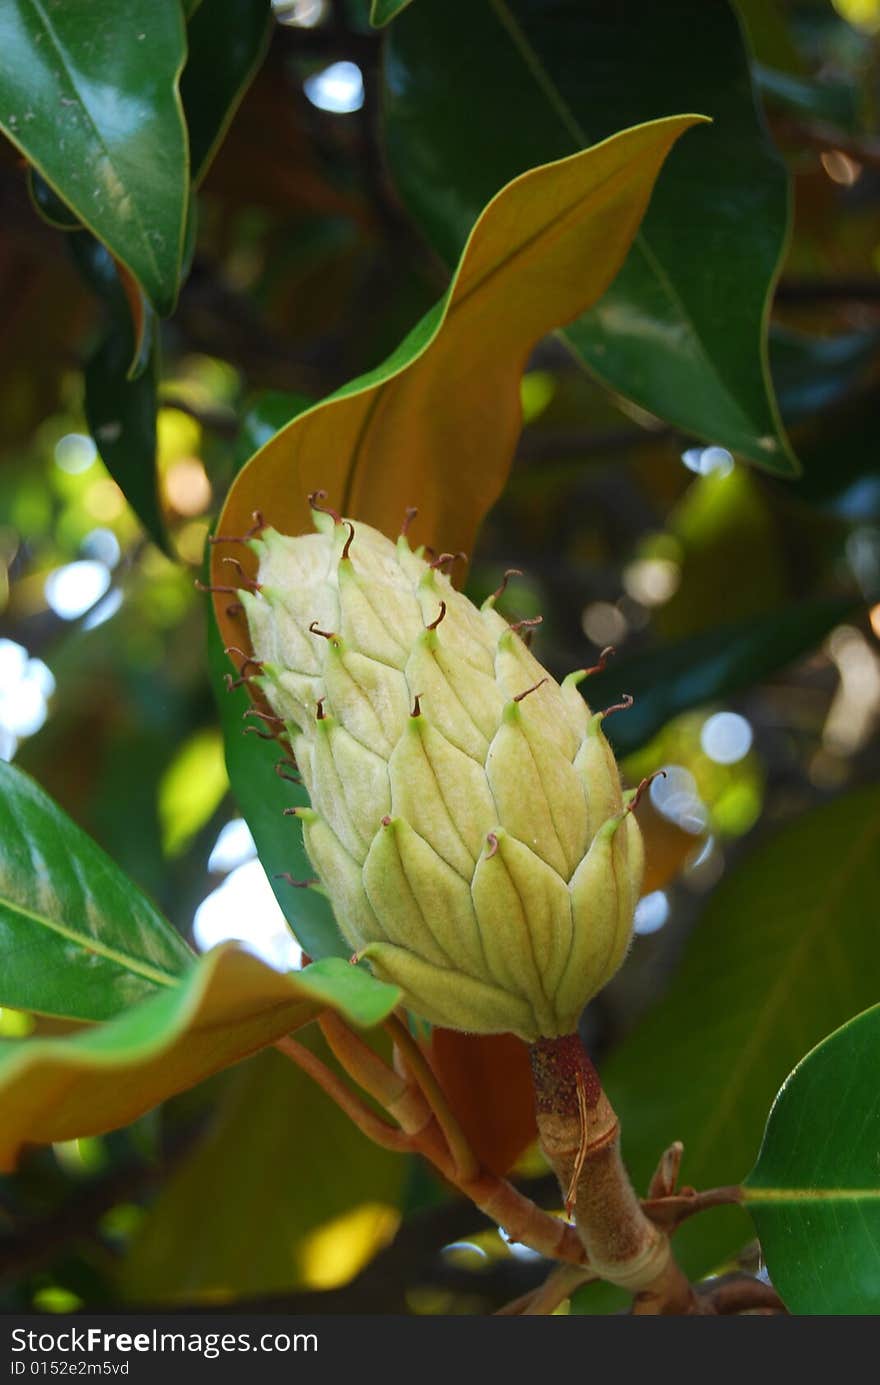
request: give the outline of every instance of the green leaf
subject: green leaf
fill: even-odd
[[[397,532],[406,504],[418,504],[417,540],[441,544],[445,551],[469,550],[481,520],[504,486],[521,421],[519,382],[529,351],[546,332],[598,298],[618,268],[644,211],[655,178],[672,143],[701,117],[683,115],[624,131],[592,149],[529,172],[508,185],[485,210],[471,236],[448,292],[382,365],[301,414],[261,448],[234,480],[218,525],[219,534],[240,535],[251,527],[256,510],[281,532],[297,534],[310,526],[307,493],[325,487],[335,506],[387,532]],[[224,557],[235,556],[252,572],[254,555],[240,546],[218,544],[212,555],[212,579],[217,586],[229,585]],[[219,597],[214,608],[227,647],[247,639],[241,620],[228,613],[229,598]],[[454,456],[456,476],[467,477],[466,484],[449,484],[450,460]]]
[[[192,180],[196,185],[203,179],[250,84],[265,56],[272,28],[272,11],[268,0],[204,0],[189,20],[187,33],[189,53],[180,84],[180,92],[189,132]]]
[[[244,688],[226,690],[224,678],[230,667],[215,622],[208,623],[209,662],[224,738],[227,771],[236,802],[252,833],[261,862],[281,908],[301,946],[311,958],[350,957],[351,950],[339,933],[328,899],[323,893],[310,889],[296,888],[280,876],[286,873],[299,880],[313,879],[314,873],[303,846],[302,827],[298,819],[283,814],[286,807],[308,805],[306,789],[279,777],[275,768],[283,758],[277,742],[259,738],[260,722],[244,718],[252,704]]]
[[[756,1224],[771,1278],[792,1313],[819,1315],[876,1314],[880,1309],[880,1088],[876,1079],[880,1062],[880,1006],[875,1006],[832,1033],[800,1062],[783,1085],[770,1112],[758,1161],[745,1182],[746,1204]]]
[[[371,1143],[307,1074],[277,1054],[267,1051],[232,1074],[206,1137],[164,1185],[125,1257],[120,1278],[125,1299],[144,1302],[205,1301],[215,1304],[231,1297],[281,1293],[296,1287],[331,1287],[359,1271],[393,1228],[407,1161]],[[307,1033],[301,1039],[327,1062],[329,1056],[317,1033]]]
[[[621,1119],[624,1156],[638,1188],[644,1189],[661,1151],[677,1138],[684,1141],[683,1182],[701,1188],[738,1182],[755,1160],[766,1113],[779,1086],[796,1061],[826,1033],[877,998],[876,919],[867,904],[880,890],[880,790],[872,788],[847,795],[800,817],[759,848],[719,885],[701,916],[671,988],[603,1068],[603,1080]],[[722,1209],[693,1218],[676,1234],[676,1246],[691,1274],[708,1273],[749,1238],[748,1220],[740,1209]]]
[[[371,0],[370,13],[370,22],[373,27],[380,28],[388,24],[410,4],[412,0]]]
[[[781,427],[767,371],[766,315],[787,235],[788,203],[786,170],[767,138],[758,115],[739,24],[727,0],[693,0],[613,6],[591,0],[420,0],[391,29],[386,70],[387,139],[390,162],[404,200],[446,259],[454,262],[481,207],[502,184],[532,164],[560,157],[619,128],[680,109],[703,110],[715,121],[673,150],[626,263],[606,295],[566,331],[569,341],[593,373],[613,389],[664,419],[786,476],[798,470]]]
[[[833,627],[853,613],[855,600],[840,598],[795,605],[749,621],[717,627],[688,638],[618,660],[612,660],[604,672],[592,676],[582,687],[592,708],[614,704],[625,691],[635,698],[633,708],[608,720],[607,732],[618,754],[623,755],[641,747],[673,717],[693,707],[724,698],[763,679],[815,647]]]
[[[128,378],[132,349],[132,331],[129,317],[114,315],[107,332],[86,364],[84,408],[89,428],[103,462],[153,541],[167,553],[169,549],[159,497],[156,463],[156,423],[159,352],[157,339],[153,337],[145,370],[134,379]]]
[[[186,52],[183,19],[179,5],[136,0],[121,6],[109,0],[66,0],[62,6],[39,0],[9,0],[0,7],[0,127],[67,205],[130,271],[160,313],[169,314],[176,300],[188,191],[188,153],[177,83]]]
[[[266,1046],[330,1006],[357,1025],[368,1026],[380,1022],[400,1000],[397,989],[374,980],[367,972],[337,959],[328,959],[298,972],[283,975],[233,944],[223,944],[200,959],[176,986],[128,1008],[111,1021],[64,1038],[13,1040],[0,1045],[0,1171],[10,1171],[23,1144],[54,1142],[102,1133],[132,1121],[160,1102]]]
[[[173,928],[92,840],[24,773],[0,760],[0,954],[3,960],[0,1005],[81,1020],[105,1020],[162,988],[174,987],[194,956]]]

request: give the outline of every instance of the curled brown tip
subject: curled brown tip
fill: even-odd
[[[276,734],[265,732],[254,726],[248,726],[243,729],[242,734],[246,735],[250,734],[255,735],[259,738],[265,740],[276,740]]]
[[[226,672],[223,676],[225,685],[227,692],[232,692],[250,680],[246,676],[242,675],[233,679],[232,673]]]
[[[257,718],[271,724],[275,724],[279,726],[283,726],[284,722],[283,718],[260,709],[251,707],[244,711],[242,720],[252,717]]]
[[[262,514],[258,509],[252,512],[253,525],[242,535],[233,536],[221,535],[209,536],[207,541],[209,545],[230,544],[245,544],[266,526]]]
[[[326,715],[324,708],[325,697],[322,697],[317,700],[316,707],[316,719],[320,721],[326,719]]]
[[[296,770],[296,765],[286,760],[277,761],[274,767],[276,773],[278,777],[290,783],[298,785],[302,783],[301,777]]]
[[[340,514],[335,510],[324,503],[327,499],[328,495],[326,491],[322,489],[309,493],[307,499],[311,508],[317,512],[326,514],[333,518],[335,524],[340,524],[343,522]]]
[[[311,888],[319,883],[318,879],[315,877],[302,880],[295,879],[289,872],[274,873],[273,879],[283,880],[294,888],[303,889]]]
[[[518,633],[523,630],[530,630],[543,622],[543,616],[540,615],[533,618],[526,618],[514,623],[509,626],[509,629]]]
[[[604,710],[601,714],[604,719],[610,715],[616,712],[630,709],[634,704],[634,698],[628,694],[623,694],[620,702],[612,705]]]
[[[667,778],[667,773],[665,769],[661,768],[641,780],[632,798],[625,807],[624,812],[634,812],[638,806],[644,793],[655,779],[659,777]]]
[[[387,814],[381,818],[381,824],[383,827],[387,827],[391,825],[393,820],[391,816]]]
[[[601,651],[598,662],[592,666],[583,670],[584,677],[587,677],[604,671],[609,658],[613,657],[616,653],[615,647],[608,646]]]
[[[404,513],[404,517],[401,528],[401,536],[407,536],[409,530],[418,513],[418,507],[407,507]]]
[[[287,807],[282,810],[282,815],[287,816],[297,816],[299,812],[299,808],[295,806]]]
[[[201,592],[216,594],[224,594],[237,595],[240,589],[236,587],[205,584],[199,579],[194,579],[194,586]]]
[[[342,522],[347,526],[349,533],[344,545],[342,552],[342,559],[345,560],[349,558],[351,546],[355,536],[355,530],[354,525],[348,520]]]
[[[519,569],[512,568],[505,570],[502,582],[492,595],[491,599],[496,602],[502,597],[512,577],[523,575],[523,571]]]
[[[430,569],[443,570],[451,566],[456,561],[460,559],[466,562],[468,557],[464,552],[460,551],[455,553],[442,553],[428,565]]]
[[[243,675],[246,668],[253,667],[258,673],[262,673],[263,669],[263,664],[258,660],[251,656],[246,654],[244,650],[237,646],[224,647],[224,653],[230,657],[234,654],[239,655],[242,661],[238,667],[238,673]]]
[[[518,694],[513,699],[514,703],[518,703],[549,681],[546,676],[540,680],[529,688]]]
[[[421,715],[420,700],[422,695],[415,693],[414,698],[413,707],[410,716],[416,718]]]
[[[221,559],[221,564],[232,565],[237,571],[241,579],[241,585],[253,592],[258,592],[262,590],[261,584],[255,579],[246,574],[238,558],[227,556]]]
[[[439,613],[435,620],[428,625],[425,629],[432,630],[436,630],[439,625],[445,617],[447,608],[445,602],[441,600]]]
[[[499,845],[498,838],[495,833],[491,832],[487,834],[486,840],[489,848],[486,853],[486,859],[490,859],[497,853]]]
[[[310,633],[317,635],[328,640],[333,640],[337,638],[336,632],[327,632],[317,626],[317,621],[312,621],[308,627]]]

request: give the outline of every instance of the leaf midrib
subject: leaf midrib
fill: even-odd
[[[845,1188],[818,1189],[808,1188],[775,1188],[753,1187],[746,1185],[743,1190],[743,1202],[747,1205],[751,1203],[793,1203],[827,1201],[853,1202],[870,1201],[880,1202],[880,1188],[859,1189]]]
[[[142,960],[132,958],[90,935],[84,935],[62,923],[28,908],[17,901],[0,893],[0,906],[76,944],[87,952],[98,955],[130,972],[156,984],[172,988],[179,985],[179,977],[163,971]]]
[[[507,0],[486,0],[534,79],[539,89],[546,97],[569,136],[583,148],[589,147],[591,141],[568,105],[563,99],[550,74],[507,5]],[[690,312],[668,274],[662,267],[641,226],[633,238],[632,247],[644,256],[651,273],[670,300],[691,332],[693,340],[705,365],[734,411],[750,430],[756,429],[719,372],[703,341],[702,337]]]

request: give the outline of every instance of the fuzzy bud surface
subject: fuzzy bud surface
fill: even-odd
[[[307,851],[345,938],[379,978],[400,985],[410,1009],[433,1023],[475,1033],[513,1032],[528,1042],[573,1032],[585,1003],[611,978],[626,954],[642,877],[642,841],[602,727],[602,713],[592,715],[577,687],[582,671],[558,684],[532,655],[520,635],[495,609],[492,597],[479,609],[402,536],[396,543],[368,526],[315,510],[316,533],[290,538],[266,527],[251,543],[260,563],[256,590],[240,592],[260,675],[252,680],[283,723],[312,805],[300,811]]]

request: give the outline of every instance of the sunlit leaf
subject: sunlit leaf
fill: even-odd
[[[876,1078],[880,1061],[880,1006],[876,1006],[839,1028],[809,1053],[787,1078],[771,1110],[758,1162],[745,1181],[746,1204],[756,1224],[771,1278],[791,1312],[806,1314],[876,1314],[880,1309],[880,1089]]]
[[[766,315],[787,235],[787,177],[758,116],[746,52],[735,12],[727,0],[681,0],[610,6],[595,0],[419,0],[390,28],[386,76],[386,132],[392,169],[405,202],[448,262],[454,262],[481,207],[500,186],[527,166],[581,149],[615,129],[683,109],[703,111],[714,120],[674,150],[628,258],[608,294],[567,330],[568,339],[595,376],[652,413],[783,475],[797,470],[779,420],[767,371]]]
[[[103,1132],[130,1122],[163,1100],[268,1045],[330,1006],[358,1025],[378,1024],[399,1001],[399,992],[349,964],[332,958],[283,976],[255,956],[225,943],[194,964],[178,983],[129,1008],[109,1021],[67,1038],[12,1040],[0,1047],[0,1101],[4,1115],[0,1127],[0,1170],[9,1170],[24,1144],[54,1142]]]
[[[174,856],[183,851],[199,829],[204,826],[218,807],[228,787],[221,736],[213,727],[197,732],[182,744],[160,782],[158,803],[163,849],[167,855]]]
[[[10,0],[0,8],[0,127],[75,214],[133,274],[160,313],[170,313],[176,298],[188,193],[188,153],[177,83],[186,52],[182,10],[175,4],[156,5],[150,0],[133,0],[122,8],[108,0],[69,0],[63,5],[46,5],[37,0]]]
[[[323,487],[341,510],[394,534],[409,503],[419,505],[418,540],[441,541],[445,550],[470,549],[478,524],[504,484],[520,424],[519,378],[530,349],[540,337],[596,300],[614,275],[641,218],[658,172],[672,143],[700,117],[680,116],[630,129],[579,155],[527,172],[503,190],[486,209],[474,229],[448,293],[383,365],[299,416],[258,452],[234,481],[218,526],[219,534],[242,534],[258,509],[278,530],[296,533],[309,526],[307,493]],[[227,615],[228,599],[220,597],[215,608],[226,645],[243,643],[242,621]],[[232,553],[253,566],[249,551],[217,545],[212,568],[215,582],[228,586],[228,571],[221,560]]]
[[[82,1020],[104,1020],[161,989],[173,988],[194,960],[191,951],[167,921],[92,840],[26,774],[0,760],[0,953],[4,962],[0,978],[0,1005]]]
[[[377,28],[383,27],[389,23],[410,4],[413,0],[371,0],[370,13],[370,23]]]

